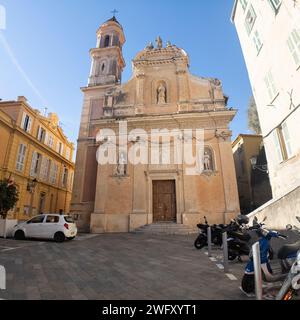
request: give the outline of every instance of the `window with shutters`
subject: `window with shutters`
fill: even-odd
[[[276,87],[272,72],[269,70],[267,74],[264,79],[264,80],[269,97],[271,104],[277,96],[278,95],[278,91]]]
[[[32,119],[29,115],[24,112],[23,115],[21,124],[21,128],[25,131],[29,133],[30,133],[32,125]]]
[[[42,160],[41,167],[40,178],[45,181],[48,181],[49,177],[50,168],[51,164],[51,160],[48,158],[43,157]]]
[[[16,164],[16,169],[21,172],[22,170],[23,172],[25,159],[26,153],[26,145],[22,144],[20,144],[18,150],[18,152]]]
[[[291,142],[290,136],[287,124],[285,121],[281,126],[280,129],[282,135],[282,139],[284,146],[286,154],[286,158],[288,159],[292,157],[293,156],[293,152]]]
[[[247,12],[245,20],[245,26],[248,34],[250,34],[252,30],[256,20],[256,14],[252,5],[251,5]]]
[[[56,184],[57,180],[58,170],[58,164],[53,162],[52,162],[51,166],[50,175],[50,183],[52,184]]]
[[[287,45],[297,67],[299,67],[300,65],[300,29],[293,29],[287,41]]]
[[[66,149],[66,159],[70,160],[70,149],[68,146]]]
[[[280,126],[275,129],[273,133],[275,147],[277,155],[277,157],[280,163],[281,162],[287,160],[293,156],[293,152],[291,142],[289,131],[286,122]]]
[[[258,55],[261,49],[263,44],[261,40],[260,36],[257,30],[253,33],[253,42],[255,46],[257,53]]]
[[[32,157],[31,167],[30,174],[31,177],[35,177],[38,176],[40,168],[42,155],[37,152],[33,152]]]
[[[48,139],[48,143],[47,143],[50,148],[53,148],[54,142],[54,137],[51,135],[49,135]]]
[[[46,135],[46,130],[44,128],[40,127],[39,126],[37,139],[39,140],[39,141],[44,143]]]
[[[64,188],[67,187],[68,177],[68,168],[67,170],[66,166],[63,167],[62,181],[62,185]]]

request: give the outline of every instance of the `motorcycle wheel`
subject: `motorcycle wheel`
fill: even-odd
[[[207,240],[205,235],[201,234],[197,237],[197,238],[194,243],[195,248],[199,250],[203,248],[203,247],[207,245]]]
[[[241,285],[242,289],[248,294],[250,293],[254,293],[255,291],[255,284],[254,275],[244,274]]]

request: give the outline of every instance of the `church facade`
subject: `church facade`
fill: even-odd
[[[84,98],[78,143],[71,210],[81,230],[95,233],[110,232],[128,232],[144,225],[159,222],[170,222],[194,226],[206,216],[210,223],[224,223],[239,213],[239,204],[229,125],[237,111],[227,107],[227,97],[223,94],[221,82],[217,79],[197,77],[189,73],[189,58],[186,52],[169,42],[165,46],[159,36],[155,46],[151,43],[133,59],[133,75],[127,83],[121,84],[121,77],[125,64],[121,49],[125,41],[124,30],[114,16],[102,25],[97,32],[97,47],[90,50],[92,62],[88,85],[82,89]]]

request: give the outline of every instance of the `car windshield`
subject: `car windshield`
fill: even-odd
[[[64,216],[65,221],[69,223],[74,223],[74,220],[72,216]]]

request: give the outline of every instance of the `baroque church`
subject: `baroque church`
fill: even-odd
[[[82,88],[84,97],[77,151],[76,164],[71,210],[81,231],[96,233],[111,232],[128,232],[145,225],[154,223],[167,222],[194,226],[207,216],[209,223],[225,223],[240,212],[229,125],[237,111],[227,107],[228,97],[222,92],[222,84],[218,79],[198,77],[189,73],[189,56],[184,50],[168,42],[165,45],[159,36],[156,40],[155,46],[151,43],[132,60],[133,72],[131,79],[126,83],[121,82],[122,72],[125,66],[122,50],[125,40],[123,28],[114,16],[103,24],[97,31],[97,47],[89,51],[92,61],[88,85]],[[188,152],[175,141],[187,140],[182,133],[186,130],[193,133],[189,135],[191,147],[199,169],[190,174],[187,170],[191,163],[174,161],[174,154]],[[125,147],[133,149],[136,156],[144,150],[144,160],[137,163],[128,160],[128,153],[118,151],[122,139]],[[103,151],[107,153],[110,148],[116,151],[115,162],[102,163],[99,159],[99,154]],[[165,132],[172,132],[171,136],[166,135],[170,143],[170,161],[164,161]],[[197,129],[200,133],[203,141],[199,159],[197,155]],[[151,161],[152,156],[151,149],[158,149],[158,161]],[[161,137],[155,136],[156,144],[149,141],[154,132],[159,133]],[[125,123],[128,134],[124,139],[124,132],[119,133]]]

